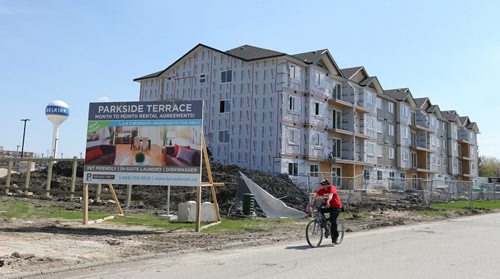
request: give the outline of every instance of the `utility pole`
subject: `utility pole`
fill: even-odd
[[[26,130],[26,125],[27,121],[30,121],[30,119],[22,119],[20,120],[24,122],[23,135],[22,144],[21,155],[21,159],[23,159],[24,151],[25,134]]]

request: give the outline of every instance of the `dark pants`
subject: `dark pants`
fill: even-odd
[[[339,208],[325,208],[321,209],[321,211],[323,214],[327,212],[331,215],[330,216],[329,220],[331,224],[331,233],[332,241],[336,241],[339,235],[337,228],[337,219],[341,211],[341,209]]]

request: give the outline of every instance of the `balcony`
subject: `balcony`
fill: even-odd
[[[355,134],[351,131],[346,129],[340,128],[341,129],[335,128],[327,128],[327,131],[330,133],[335,133],[343,135],[352,136]]]
[[[328,101],[329,104],[336,105],[340,107],[348,108],[352,108],[353,106],[353,104],[347,101],[342,100],[342,99],[333,98],[329,98]]]

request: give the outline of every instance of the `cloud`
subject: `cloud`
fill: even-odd
[[[105,96],[101,97],[99,97],[98,100],[98,102],[109,102],[110,101],[109,97]]]

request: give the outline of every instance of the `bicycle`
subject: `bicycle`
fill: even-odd
[[[322,205],[315,207],[313,214],[314,219],[309,222],[306,227],[306,239],[310,247],[315,248],[320,246],[324,235],[326,239],[330,236],[331,226],[330,221],[326,219],[324,215],[321,213],[321,209],[326,207],[324,203]],[[335,244],[339,244],[343,241],[344,233],[344,227],[343,220],[337,218],[337,228],[339,235]]]

